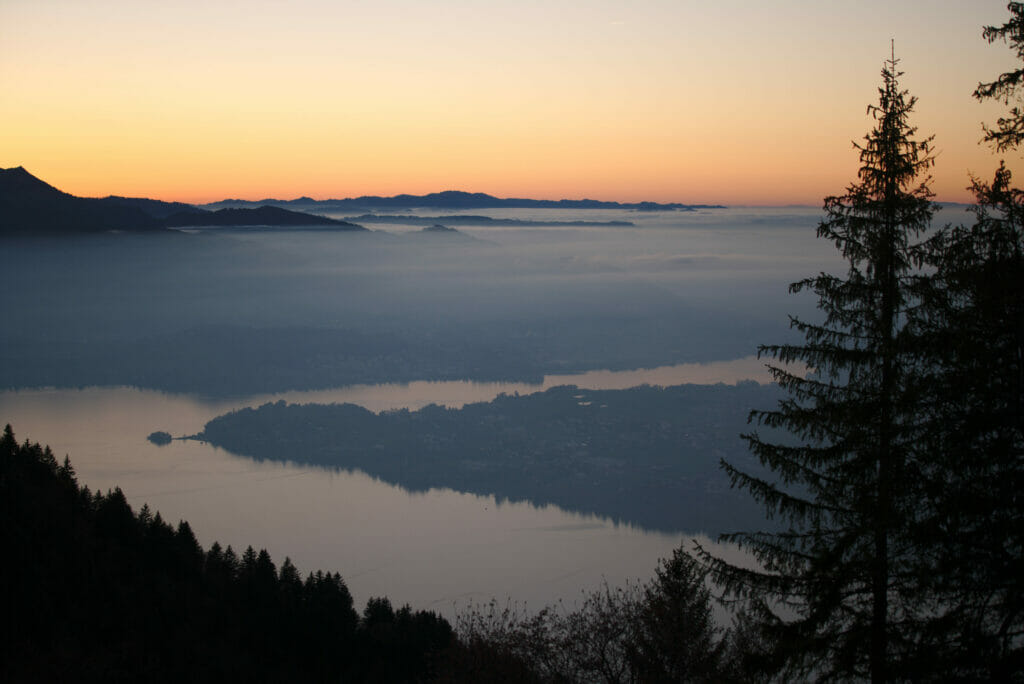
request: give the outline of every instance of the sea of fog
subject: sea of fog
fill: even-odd
[[[270,401],[355,403],[376,411],[435,403],[455,407],[509,393],[528,394],[566,383],[596,389],[768,379],[755,347],[791,338],[787,315],[814,316],[814,299],[786,294],[788,282],[841,266],[832,246],[815,238],[818,209],[735,209],[688,212],[497,210],[462,212],[537,221],[630,221],[632,226],[552,225],[530,227],[458,224],[459,234],[423,234],[422,227],[378,222],[368,234],[293,231],[204,231],[162,239],[130,235],[13,243],[6,247],[0,299],[9,322],[0,335],[5,390],[0,393],[0,422],[11,422],[18,437],[50,444],[59,457],[69,454],[81,482],[97,490],[121,486],[134,508],[147,503],[171,522],[187,518],[202,544],[266,547],[278,564],[288,555],[302,572],[319,569],[341,572],[358,603],[379,595],[450,616],[472,602],[515,601],[537,608],[594,587],[650,578],[658,560],[701,531],[680,520],[678,534],[651,532],[590,515],[446,490],[413,494],[365,475],[242,458],[193,440],[158,447],[145,439],[155,429],[188,436],[225,411]]]

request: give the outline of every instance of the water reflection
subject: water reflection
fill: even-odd
[[[361,474],[244,459],[196,441],[175,441],[161,448],[145,440],[150,431],[167,430],[176,436],[197,433],[208,419],[231,409],[278,399],[294,402],[354,402],[376,411],[404,407],[414,408],[433,402],[455,407],[469,402],[489,400],[501,392],[525,394],[568,383],[596,389],[688,382],[732,382],[749,377],[764,379],[761,363],[752,358],[713,364],[692,364],[626,372],[597,371],[573,376],[547,376],[541,384],[438,382],[353,387],[213,402],[126,387],[0,392],[0,422],[11,422],[20,441],[27,438],[49,444],[59,458],[69,453],[82,483],[102,491],[120,485],[136,509],[146,502],[171,522],[188,519],[204,547],[216,540],[240,550],[249,545],[268,548],[278,564],[288,555],[303,572],[319,568],[341,572],[358,603],[372,596],[388,595],[394,602],[438,610],[449,616],[469,603],[508,598],[535,607],[578,596],[580,589],[650,577],[658,558],[667,556],[682,541],[678,535],[654,533],[593,516],[445,490],[411,493]]]

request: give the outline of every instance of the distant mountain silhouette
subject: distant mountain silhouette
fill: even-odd
[[[211,212],[184,203],[159,201],[154,199],[111,196],[103,198],[81,198],[63,192],[34,176],[22,167],[0,169],[0,236],[13,236],[98,233],[114,231],[161,232],[170,227],[203,226],[316,226],[348,231],[362,231],[367,229],[352,223],[268,206],[253,209],[228,209]]]
[[[348,222],[311,214],[297,212],[271,206],[262,206],[258,208],[228,208],[215,211],[206,211],[194,208],[172,214],[163,220],[168,227],[184,227],[205,226],[228,227],[253,226],[319,226],[348,231],[366,231],[364,227]]]
[[[112,205],[135,206],[156,219],[162,219],[178,212],[195,210],[194,205],[178,202],[168,202],[145,198],[133,198],[117,196],[108,196],[97,201],[105,204]]]
[[[206,226],[217,227],[266,226],[315,227],[333,230],[360,231],[367,230],[358,224],[283,208],[301,207],[319,211],[384,210],[431,208],[453,210],[495,208],[611,209],[641,211],[688,211],[701,208],[723,208],[718,205],[663,204],[650,202],[624,203],[593,200],[542,200],[518,198],[499,198],[483,193],[447,191],[418,196],[405,194],[390,197],[370,196],[333,200],[316,200],[306,197],[290,200],[267,199],[256,202],[229,199],[197,207],[183,203],[115,196],[100,198],[81,198],[63,192],[34,176],[22,167],[0,169],[0,235],[69,234],[120,231],[147,232],[162,231],[168,228]],[[444,217],[445,221],[466,224],[483,222],[505,225],[539,225],[548,223],[474,216]],[[400,222],[432,225],[438,217],[388,216],[365,215],[360,217],[370,222]],[[587,224],[582,221],[550,223]],[[602,223],[632,225],[624,221]]]
[[[573,209],[610,209],[648,211],[686,211],[705,208],[725,208],[720,205],[692,205],[677,203],[657,203],[651,202],[623,203],[585,199],[579,200],[542,200],[522,198],[498,198],[488,194],[457,191],[444,191],[425,195],[402,194],[391,197],[369,196],[341,199],[316,200],[306,197],[291,200],[269,199],[254,201],[229,199],[205,205],[206,208],[251,207],[260,205],[318,207],[325,210],[338,210],[349,211],[356,210],[434,208],[455,210],[497,208],[550,208]]]
[[[0,235],[94,233],[112,231],[161,231],[163,227],[160,221],[137,206],[104,199],[79,198],[59,190],[32,175],[21,166],[8,169],[0,169]]]

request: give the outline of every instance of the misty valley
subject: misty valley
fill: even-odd
[[[358,599],[380,594],[451,615],[456,605],[498,597],[544,605],[597,584],[644,577],[686,537],[766,523],[758,507],[731,487],[718,466],[721,457],[751,465],[741,438],[750,408],[772,406],[779,396],[762,364],[751,358],[760,343],[790,339],[787,314],[813,315],[814,301],[786,295],[787,283],[836,261],[828,247],[813,240],[817,210],[704,208],[695,210],[508,208],[466,211],[403,207],[392,217],[377,209],[367,231],[195,226],[176,231],[8,238],[0,299],[13,324],[0,329],[3,368],[0,413],[24,436],[47,441],[59,455],[70,454],[83,482],[98,488],[122,486],[135,507],[147,502],[170,519],[189,519],[203,541],[260,543],[307,566],[340,571]],[[158,446],[145,440],[156,431],[201,438]],[[328,216],[358,222],[348,207]],[[455,230],[423,230],[446,222]]]
[[[772,278],[771,271],[794,272],[801,261],[785,251],[760,257],[742,243],[742,231],[725,237],[738,254],[701,253],[718,245],[666,245],[664,230],[647,237],[637,228],[604,230],[487,231],[476,241],[450,240],[448,235],[302,233],[119,235],[20,243],[8,249],[11,263],[5,274],[4,304],[24,322],[2,332],[7,387],[127,385],[217,397],[369,383],[452,379],[536,381],[544,375],[605,368],[616,370],[745,357],[752,353],[765,331],[785,335],[785,319],[777,315],[786,277]],[[47,286],[32,286],[40,275]],[[761,287],[770,277],[773,290]]]

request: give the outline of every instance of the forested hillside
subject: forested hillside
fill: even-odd
[[[76,681],[419,681],[431,676],[442,652],[453,644],[453,632],[447,621],[430,612],[394,609],[386,598],[370,599],[360,616],[342,577],[320,570],[303,577],[287,557],[278,568],[267,551],[248,548],[241,554],[215,543],[204,551],[185,520],[173,526],[146,506],[134,513],[120,488],[103,494],[79,485],[68,458],[60,466],[49,449],[26,441],[19,446],[9,425],[0,439],[0,540],[6,552],[0,578],[5,593],[0,679],[11,682]]]

